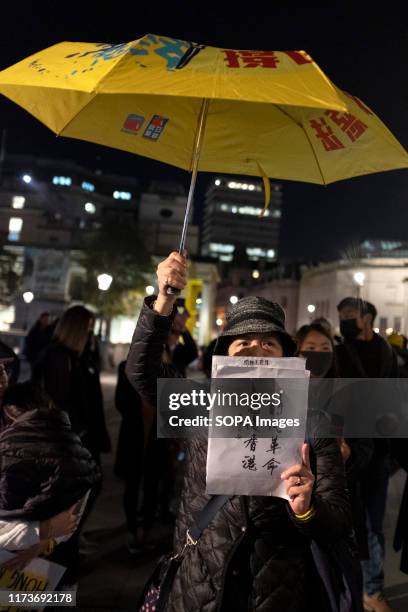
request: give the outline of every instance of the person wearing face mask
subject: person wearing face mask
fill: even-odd
[[[231,496],[218,510],[196,544],[188,548],[187,554],[177,571],[166,606],[166,612],[188,612],[202,610],[209,612],[244,612],[255,610],[303,612],[328,612],[335,609],[331,604],[311,552],[312,539],[330,547],[349,535],[352,523],[343,463],[336,439],[313,440],[313,450],[306,443],[302,447],[302,464],[287,467],[283,475],[291,502],[277,497]],[[157,268],[159,295],[146,298],[134,334],[126,366],[126,372],[130,382],[145,400],[154,406],[157,400],[157,378],[179,376],[178,371],[162,361],[162,349],[170,332],[176,312],[174,296],[167,293],[168,286],[183,290],[187,282],[187,263],[184,255],[173,253]],[[214,355],[277,357],[293,357],[296,346],[285,328],[285,316],[281,306],[259,297],[246,297],[237,302],[227,315],[224,329],[216,344]],[[183,548],[187,529],[194,524],[195,518],[212,497],[205,493],[207,441],[196,436],[187,444],[183,487],[175,526],[174,549],[177,553]],[[351,612],[362,610],[358,600],[341,609]]]
[[[359,298],[346,297],[337,306],[339,316],[340,332],[344,340],[336,349],[336,355],[340,376],[344,378],[398,378],[398,365],[396,355],[389,343],[374,331],[373,327],[377,312],[374,305]],[[392,612],[383,594],[384,584],[384,554],[385,550],[383,526],[390,469],[390,451],[388,439],[374,439],[374,450],[367,474],[362,483],[362,494],[366,515],[368,537],[369,559],[363,562],[364,584],[365,591],[364,598],[365,609],[369,612]],[[370,411],[369,400],[366,409]]]
[[[346,470],[347,483],[352,510],[354,527],[360,559],[368,559],[368,547],[364,508],[361,495],[361,480],[365,474],[373,454],[373,440],[361,438],[351,438],[338,437],[337,439]],[[312,378],[323,378],[328,379],[335,378],[338,374],[338,368],[336,360],[334,340],[327,328],[317,323],[302,326],[296,334],[297,354],[303,356],[306,360],[306,369],[310,371]],[[313,388],[318,394],[319,385]],[[330,394],[326,401],[330,402]],[[326,391],[323,387],[321,391]]]
[[[398,366],[396,356],[394,352],[387,341],[374,331],[373,327],[377,312],[374,305],[359,298],[346,297],[338,305],[340,332],[344,342],[336,348],[336,352],[340,373],[343,378],[398,378]]]

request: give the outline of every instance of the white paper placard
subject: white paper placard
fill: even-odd
[[[286,485],[280,478],[282,472],[294,464],[301,462],[300,450],[305,438],[308,397],[308,383],[310,372],[305,369],[305,360],[301,358],[266,358],[213,356],[212,379],[223,378],[257,379],[264,378],[281,378],[279,387],[285,399],[282,403],[279,417],[285,418],[285,412],[290,405],[290,417],[299,417],[300,425],[296,432],[296,437],[282,437],[279,430],[271,430],[271,437],[258,437],[256,429],[248,427],[239,438],[218,438],[211,435],[213,424],[209,431],[207,462],[207,481],[206,490],[208,494],[275,496],[289,499],[286,493]]]

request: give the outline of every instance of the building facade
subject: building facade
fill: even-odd
[[[160,256],[166,256],[174,250],[178,250],[182,231],[187,198],[184,186],[178,183],[166,181],[152,181],[148,190],[141,194],[138,216],[140,230],[145,242],[145,246],[150,254]],[[191,256],[197,255],[199,247],[199,228],[191,222],[188,230],[186,248]]]
[[[388,256],[362,258],[354,261],[342,260],[303,270],[299,289],[298,320],[299,325],[309,322],[313,318],[322,316],[328,318],[334,326],[338,328],[338,319],[337,306],[341,299],[348,296],[360,297],[374,304],[378,312],[378,316],[375,325],[376,330],[383,335],[396,331],[408,336],[408,251],[406,256]]]
[[[110,214],[136,220],[139,197],[139,187],[136,179],[94,172],[68,161],[60,161],[27,156],[9,155],[3,160],[0,187],[0,241],[3,257],[9,256],[15,259],[15,270],[21,278],[19,290],[10,304],[4,302],[0,308],[0,328],[4,331],[11,327],[19,329],[28,329],[44,310],[58,317],[71,300],[70,289],[73,277],[83,275],[84,271],[78,263],[78,252],[85,247],[87,238],[99,230],[104,216]],[[23,296],[33,296],[28,303],[24,301]]]
[[[201,251],[204,256],[211,256],[223,262],[243,263],[253,261],[276,261],[278,254],[279,235],[282,204],[282,186],[274,181],[271,185],[271,201],[269,207],[260,218],[264,205],[265,198],[262,183],[258,180],[251,180],[249,176],[244,179],[218,177],[213,180],[209,186],[205,195],[204,208]]]

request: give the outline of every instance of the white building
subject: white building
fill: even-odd
[[[378,316],[375,325],[383,336],[393,330],[408,334],[408,254],[404,257],[369,257],[351,261],[344,260],[320,265],[307,269],[303,269],[302,277],[300,283],[298,310],[298,326],[307,323],[312,319],[322,316],[327,318],[337,327],[338,321],[337,304],[345,297],[349,296],[360,297],[374,304],[378,312]]]

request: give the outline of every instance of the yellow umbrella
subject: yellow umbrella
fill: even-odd
[[[147,35],[139,40],[119,45],[65,42],[35,54],[0,73],[0,92],[23,107],[59,135],[95,142],[162,161],[192,172],[185,222],[180,248],[183,248],[197,170],[288,179],[324,184],[358,175],[408,166],[407,153],[377,117],[360,101],[338,90],[304,51],[255,51],[213,48],[163,36]]]

